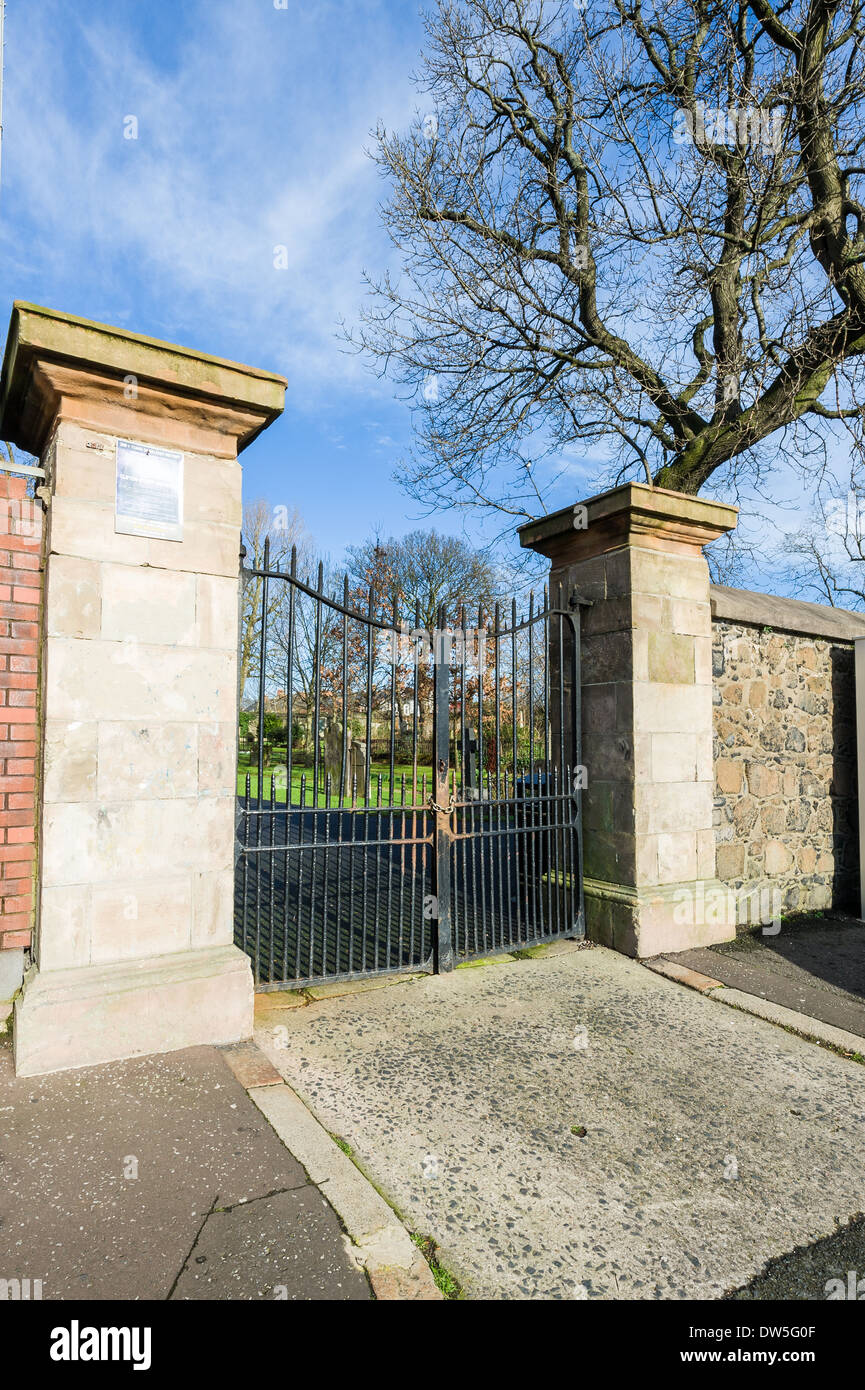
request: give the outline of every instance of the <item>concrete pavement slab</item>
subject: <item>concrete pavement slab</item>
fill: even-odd
[[[852,1034],[865,1038],[865,924],[854,919],[827,917],[782,924],[778,934],[746,933],[731,942],[708,948],[682,952],[665,957],[677,965],[712,976],[726,986],[763,999]]]
[[[249,1094],[267,1117],[277,1134],[283,1137],[340,1218],[353,1243],[355,1257],[363,1263],[378,1298],[422,1300],[437,1300],[442,1298],[426,1260],[393,1210],[343,1149],[338,1146],[291,1088],[283,1084],[252,1089]]]
[[[248,1096],[216,1048],[202,1047],[34,1078],[15,1078],[10,1048],[0,1046],[0,1278],[42,1279],[43,1299],[167,1299],[195,1243],[218,1208],[238,1209],[276,1193],[304,1193],[304,1206],[317,1212],[317,1230],[329,1232],[320,1260],[313,1241],[307,1246],[309,1298],[320,1287],[332,1287],[342,1233],[336,1216]],[[272,1232],[271,1253],[264,1265],[250,1253],[245,1275],[237,1254],[231,1297],[255,1298],[283,1252],[286,1284],[296,1282],[302,1250],[292,1223]],[[369,1296],[368,1283],[342,1249],[342,1278],[352,1297]],[[232,1237],[241,1220],[235,1217],[215,1227]]]
[[[274,1299],[285,1300],[369,1300],[369,1286],[351,1259],[347,1259],[347,1241],[315,1186],[278,1193],[210,1214],[184,1266],[172,1294],[171,1299],[218,1300]]]
[[[279,1047],[269,1047],[270,1058],[330,1132],[339,1134],[413,1230],[436,1240],[440,1259],[473,1298],[712,1299],[749,1284],[773,1258],[827,1236],[862,1209],[865,1159],[865,1068],[663,978],[615,952],[598,948],[454,973],[363,995],[319,1001],[283,1016]]]

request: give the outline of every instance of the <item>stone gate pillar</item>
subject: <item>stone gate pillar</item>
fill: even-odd
[[[239,553],[242,473],[236,455],[282,411],[285,381],[280,377],[127,332],[20,303],[13,310],[0,385],[0,435],[42,458],[46,478],[46,583],[42,619],[36,960],[15,1008],[16,1070],[29,1075],[209,1042],[235,1041],[251,1033],[253,992],[249,960],[232,944]]]
[[[551,593],[561,584],[565,600],[574,589],[592,605],[582,610],[581,664],[583,756],[588,781],[583,797],[585,897],[588,935],[629,955],[644,957],[730,939],[736,932],[725,887],[715,878],[714,797],[712,721],[711,622],[708,567],[701,548],[736,525],[737,508],[640,484],[628,484],[519,528],[521,544],[549,557]]]

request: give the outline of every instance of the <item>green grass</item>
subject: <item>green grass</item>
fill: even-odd
[[[462,1288],[452,1274],[439,1263],[437,1245],[431,1237],[425,1237],[413,1232],[410,1238],[421,1251],[429,1266],[437,1287],[446,1299],[457,1300],[463,1297]]]
[[[264,767],[263,794],[268,800],[271,792],[271,775],[274,779],[274,799],[276,803],[286,803],[286,768],[284,763]],[[384,807],[390,803],[390,770],[388,764],[373,764],[371,769],[369,805],[374,806],[378,803],[378,779],[381,775],[381,802]],[[305,773],[306,805],[313,805],[313,769],[292,767],[291,803],[299,806],[301,798],[301,780]],[[405,804],[412,805],[412,769],[410,765],[394,765],[394,804],[401,805],[403,797],[402,778],[405,774]],[[237,789],[239,795],[245,795],[247,772],[250,776],[250,794],[254,799],[258,793],[258,778],[257,767],[241,763],[238,768]],[[417,798],[421,797],[423,774],[427,776],[427,795],[432,791],[431,767],[418,767]],[[339,787],[332,784],[330,805],[334,807],[339,805]],[[364,789],[359,783],[357,791],[357,805],[364,805]],[[324,805],[325,795],[322,775],[319,792],[319,807]],[[342,805],[351,806],[351,788],[346,790]]]

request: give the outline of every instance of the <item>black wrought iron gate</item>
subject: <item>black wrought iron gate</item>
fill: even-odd
[[[580,753],[579,602],[560,593],[518,618],[515,601],[505,625],[498,605],[469,626],[465,610],[423,625],[418,605],[409,623],[394,603],[371,591],[354,592],[345,578],[340,599],[329,596],[321,564],[315,585],[300,579],[295,551],[287,574],[272,565],[267,545],[259,565],[243,571],[247,631],[256,625],[255,644],[247,642],[240,732],[234,939],[252,958],[256,983],[262,990],[386,972],[451,969],[456,962],[584,933],[580,812],[583,775]]]

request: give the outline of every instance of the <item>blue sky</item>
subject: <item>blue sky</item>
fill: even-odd
[[[337,341],[338,319],[354,319],[364,296],[363,270],[379,274],[391,255],[376,212],[386,189],[365,151],[377,120],[404,126],[419,104],[410,80],[421,46],[421,25],[413,0],[288,0],[288,9],[276,9],[272,0],[193,0],[142,4],[140,0],[7,0],[2,187],[0,191],[0,310],[5,318],[17,297],[281,372],[289,379],[285,415],[244,455],[245,495],[299,508],[319,545],[335,555],[376,528],[398,534],[418,524],[419,510],[390,477],[411,436],[408,409]],[[460,519],[453,514],[434,519],[439,528],[459,533]],[[288,248],[288,268],[273,267],[277,244]],[[137,117],[138,139],[124,139],[124,119]]]
[[[410,412],[337,338],[338,320],[355,321],[364,297],[363,271],[379,276],[393,258],[377,214],[386,189],[366,152],[376,122],[403,128],[424,105],[412,82],[424,36],[415,0],[288,0],[284,10],[267,0],[7,0],[2,186],[0,190],[0,316],[17,297],[281,372],[288,378],[285,415],[243,455],[245,496],[299,509],[320,550],[335,557],[376,530],[395,535],[423,524],[460,534],[463,514],[446,511],[425,519],[391,476],[412,442]],[[573,455],[550,506],[564,506],[597,490],[590,458]],[[800,525],[801,485],[788,476],[781,489],[790,509],[780,524]],[[274,267],[274,247],[287,247],[288,268]],[[131,115],[137,119],[138,139],[123,138]],[[755,572],[747,587],[773,587]]]

